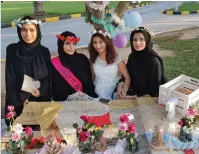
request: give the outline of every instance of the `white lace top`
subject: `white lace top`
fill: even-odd
[[[94,86],[95,84],[95,91],[98,95],[100,98],[111,99],[112,95],[113,92],[115,88],[118,81],[118,68],[117,64],[119,64],[121,60],[119,56],[118,56],[115,62],[112,64],[107,65],[107,62],[102,60],[98,57],[97,58],[93,66],[94,71],[95,75]]]

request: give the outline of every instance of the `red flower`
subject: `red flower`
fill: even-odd
[[[136,124],[135,123],[131,123],[128,127],[129,132],[133,134],[136,133]]]
[[[8,111],[11,111],[9,112],[14,111],[14,107],[15,106],[11,105],[7,107]]]
[[[27,145],[28,150],[29,149],[33,149],[33,145],[32,144],[28,144],[30,145]]]
[[[40,140],[39,139],[40,143],[44,143],[45,140],[43,136],[39,138],[41,139]]]
[[[120,116],[120,122],[123,123],[128,123],[129,121],[128,115],[124,114]]]
[[[179,122],[178,120],[178,126],[179,124],[182,128],[183,124],[183,121],[181,119]]]
[[[82,131],[81,133],[80,131],[79,138],[81,142],[84,142],[91,136],[89,135],[90,133]]]
[[[59,39],[63,41],[65,40],[65,37],[61,35],[56,35],[57,39]]]
[[[60,145],[62,141],[62,140],[58,138],[56,138],[57,141]]]
[[[77,39],[76,37],[76,42],[79,42],[80,40],[79,36]]]
[[[33,138],[31,141],[31,143],[34,147],[38,142],[38,139],[37,138]]]
[[[87,122],[89,118],[89,116],[85,114],[81,115],[80,117],[83,121]]]
[[[28,127],[24,128],[25,131],[28,136],[32,136],[32,131],[33,131],[31,127],[27,126]]]
[[[6,119],[10,119],[15,116],[16,116],[16,112],[14,111],[10,111],[12,112],[8,112],[5,116]]]

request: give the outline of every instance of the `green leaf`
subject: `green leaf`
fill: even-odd
[[[97,136],[99,137],[103,135],[104,131],[100,129],[98,130],[97,131]]]
[[[17,149],[18,148],[18,144],[20,143],[13,141],[12,144],[13,150]]]
[[[77,129],[78,129],[78,124],[77,123],[73,123],[73,127]]]
[[[7,127],[7,132],[10,132],[11,128],[9,127]]]
[[[97,135],[96,137],[95,135],[94,140],[98,142],[99,141],[99,137]]]
[[[88,124],[87,129],[89,129],[95,125],[93,123],[89,123],[91,124]]]

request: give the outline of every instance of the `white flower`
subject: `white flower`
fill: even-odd
[[[102,30],[99,30],[98,33],[101,34],[102,34]]]
[[[21,124],[17,124],[13,125],[13,131],[17,134],[21,134],[23,132],[23,128]]]
[[[93,34],[97,33],[97,31],[95,30],[93,30],[92,33]]]
[[[17,24],[21,29],[22,25],[20,24]]]

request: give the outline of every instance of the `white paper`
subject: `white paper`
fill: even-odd
[[[32,93],[33,91],[31,90],[36,89],[40,88],[40,81],[36,80],[35,80],[27,75],[24,75],[24,79],[23,84],[21,90],[25,91],[26,92]]]

